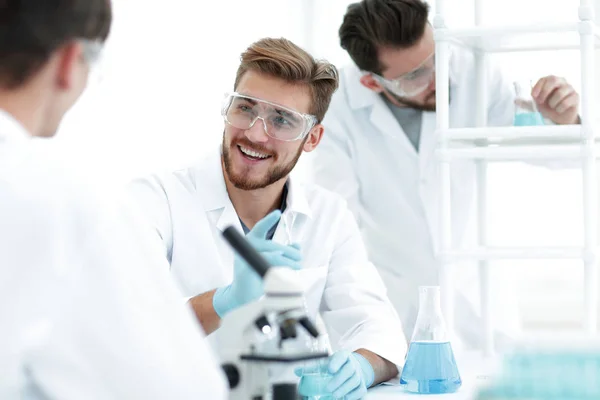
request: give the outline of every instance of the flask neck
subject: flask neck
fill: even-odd
[[[420,288],[419,295],[419,314],[441,314],[440,291],[438,287],[426,287],[424,288]]]
[[[411,341],[448,341],[445,323],[441,309],[440,296],[440,287],[419,287],[419,310],[413,334]]]

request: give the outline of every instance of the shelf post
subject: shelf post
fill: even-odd
[[[438,226],[439,230],[438,253],[438,258],[440,265],[440,273],[439,278],[441,290],[442,306],[450,337],[454,339],[454,287],[451,261],[439,255],[446,254],[452,247],[451,200],[450,164],[449,160],[441,160],[439,167],[440,193],[438,200],[440,209]],[[436,79],[436,137],[439,148],[443,149],[447,147],[447,140],[442,135],[449,127],[449,68],[450,48],[445,34],[447,30],[445,9],[446,5],[446,0],[436,0],[436,14],[433,22],[434,30],[436,61],[435,65]]]
[[[485,357],[493,357],[494,347],[492,297],[492,289],[490,273],[490,261],[482,258],[478,261],[479,273],[479,278],[481,325],[483,342],[483,353]],[[478,212],[477,227],[478,246],[482,248],[488,246],[487,207],[487,161],[483,159],[475,160],[477,185],[477,208]],[[488,56],[486,52],[478,49],[475,53],[476,83],[476,127],[483,127],[487,125],[487,107],[488,101],[487,68]],[[474,0],[475,26],[482,27],[484,19],[484,5],[482,0]]]
[[[584,158],[582,168],[584,224],[584,297],[585,310],[584,315],[584,328],[588,334],[595,334],[597,330],[598,300],[597,286],[598,282],[597,259],[597,231],[598,227],[597,202],[597,178],[595,146],[594,113],[594,40],[594,12],[591,0],[580,0],[579,15],[580,50],[581,58],[581,117]]]

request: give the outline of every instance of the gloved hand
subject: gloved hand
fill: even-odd
[[[328,372],[333,376],[327,387],[328,392],[332,393],[333,397],[348,400],[357,400],[363,398],[367,393],[367,389],[374,383],[375,374],[371,364],[360,354],[346,350],[342,350],[334,353],[328,360]],[[297,376],[301,377],[305,371],[311,372],[302,368],[297,368],[295,372]]]
[[[213,297],[213,307],[217,314],[222,318],[229,312],[260,297],[264,293],[262,279],[243,259],[236,254],[234,264],[234,272],[233,281],[230,285],[217,289]],[[277,224],[281,216],[280,210],[275,210],[259,221],[247,235],[246,237],[250,243],[266,260],[272,267],[287,267],[297,270],[301,269],[301,253],[298,246],[286,246],[266,239],[267,234],[271,228]]]

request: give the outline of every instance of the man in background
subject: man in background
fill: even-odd
[[[340,70],[340,88],[335,94],[323,124],[327,132],[315,154],[313,171],[315,182],[342,195],[348,202],[358,222],[370,256],[387,286],[390,299],[401,317],[406,336],[411,338],[418,310],[418,285],[439,285],[439,264],[436,258],[439,234],[439,216],[440,176],[434,153],[436,146],[435,45],[433,28],[428,21],[429,5],[421,0],[363,0],[349,6],[339,30],[340,43],[354,63]],[[450,127],[475,127],[476,72],[473,54],[464,48],[451,46],[450,69]],[[451,166],[452,239],[454,248],[468,248],[475,244],[473,215],[476,184],[474,162],[456,161]],[[453,270],[456,287],[456,334],[468,347],[480,348],[483,344],[479,302],[479,282],[476,266],[462,263]],[[549,76],[539,80],[531,92],[538,109],[545,118],[556,124],[578,124],[579,96],[563,78]],[[490,64],[487,70],[488,126],[509,126],[513,124],[515,94],[511,82]],[[510,294],[511,284],[495,282],[494,318],[497,323],[496,340],[499,348],[506,348],[521,329],[515,297]]]

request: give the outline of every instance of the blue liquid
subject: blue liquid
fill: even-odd
[[[431,342],[427,341],[421,342],[416,341],[410,344],[408,353],[402,373],[400,383],[410,392],[424,394],[434,394],[451,393],[457,391],[462,383],[451,346],[449,342]]]
[[[525,113],[519,113],[515,115],[514,122],[514,126],[533,126],[544,125],[543,116],[538,112],[527,112]]]
[[[302,376],[299,384],[298,391],[302,399],[303,400],[335,400],[331,393],[326,389],[333,376],[327,373],[318,373],[307,373]]]

